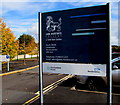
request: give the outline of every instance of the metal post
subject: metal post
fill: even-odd
[[[42,25],[41,27],[42,23],[42,14],[40,12],[39,17],[39,34],[40,38],[39,36],[40,44],[40,56],[39,54],[40,62],[40,97],[41,105],[43,105],[43,68],[42,55]]]
[[[17,61],[18,59],[18,53],[17,55]]]
[[[109,52],[108,54],[109,56],[108,55],[109,59],[107,66],[107,78],[108,88],[107,93],[108,91],[107,96],[107,105],[112,105],[112,50],[111,46],[112,48],[111,43],[111,34],[112,36],[111,31],[111,3],[106,4],[109,6],[109,12],[108,10],[109,16],[108,14],[109,22],[108,20],[109,25],[108,30],[109,28]]]
[[[25,64],[25,58],[26,54],[25,49],[25,34],[24,37],[24,66]]]
[[[10,71],[9,66],[9,60],[8,63],[8,73]]]
[[[109,64],[110,62],[109,67],[110,65],[109,70],[110,75],[109,77],[110,79],[109,78],[110,82],[109,84],[110,90],[109,94],[110,96],[109,95],[110,100],[109,98],[110,103],[108,104],[112,105],[112,60],[111,62],[112,58],[112,50],[111,46],[112,48],[111,43],[111,34],[112,36],[111,29],[111,3],[109,3],[109,22],[110,20],[109,25],[109,27],[110,31],[109,29],[110,35],[110,39],[109,37],[110,43],[110,54],[109,59],[110,57],[110,61]]]

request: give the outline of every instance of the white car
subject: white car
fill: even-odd
[[[82,85],[88,86],[86,87],[90,90],[103,90],[103,91],[107,89],[106,86],[107,88],[107,77],[102,77],[98,76],[100,77],[94,76],[84,76],[78,75],[80,76],[76,76],[77,78],[77,82],[80,84],[84,84]],[[118,57],[112,60],[112,86],[115,87],[120,87],[120,57]]]

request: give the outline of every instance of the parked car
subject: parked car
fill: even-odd
[[[84,85],[90,90],[104,90],[104,92],[107,88],[107,77],[98,76],[100,77],[96,76],[85,76],[77,75],[79,76],[75,76],[77,77],[77,81],[79,84],[83,84]],[[112,86],[115,87],[120,87],[120,57],[118,57],[112,60]]]

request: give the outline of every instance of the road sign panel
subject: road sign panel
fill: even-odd
[[[42,13],[42,21],[41,19],[42,25],[42,51],[43,70],[46,72],[52,72],[45,66],[49,66],[49,68],[59,68],[60,66],[61,70],[55,69],[54,70],[54,72],[63,73],[63,71],[65,71],[64,73],[73,74],[84,75],[99,76],[106,76],[106,68],[109,61],[109,8],[108,3],[107,5],[95,6],[94,7],[80,8],[67,10]],[[69,66],[72,70],[67,70],[66,66]],[[98,69],[99,67],[99,72],[97,71],[96,73],[96,64]]]
[[[6,62],[10,60],[10,56],[8,55],[0,55],[0,61],[2,62],[6,61]]]

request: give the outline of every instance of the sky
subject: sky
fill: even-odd
[[[2,17],[5,22],[7,25],[7,26],[11,28],[11,29],[14,33],[16,37],[17,38],[18,38],[23,34],[28,34],[32,35],[35,39],[37,42],[38,38],[38,12],[45,12],[61,10],[77,8],[87,7],[92,6],[102,5],[107,3],[110,2],[111,4],[111,24],[112,24],[111,27],[112,31],[111,29],[112,34],[111,39],[112,39],[111,41],[112,45],[118,45],[118,5],[118,0],[97,0],[97,2],[93,2],[93,0],[21,0],[17,0],[17,2],[14,0],[3,0],[1,4],[0,5],[0,18]],[[68,2],[69,1],[71,2]]]

